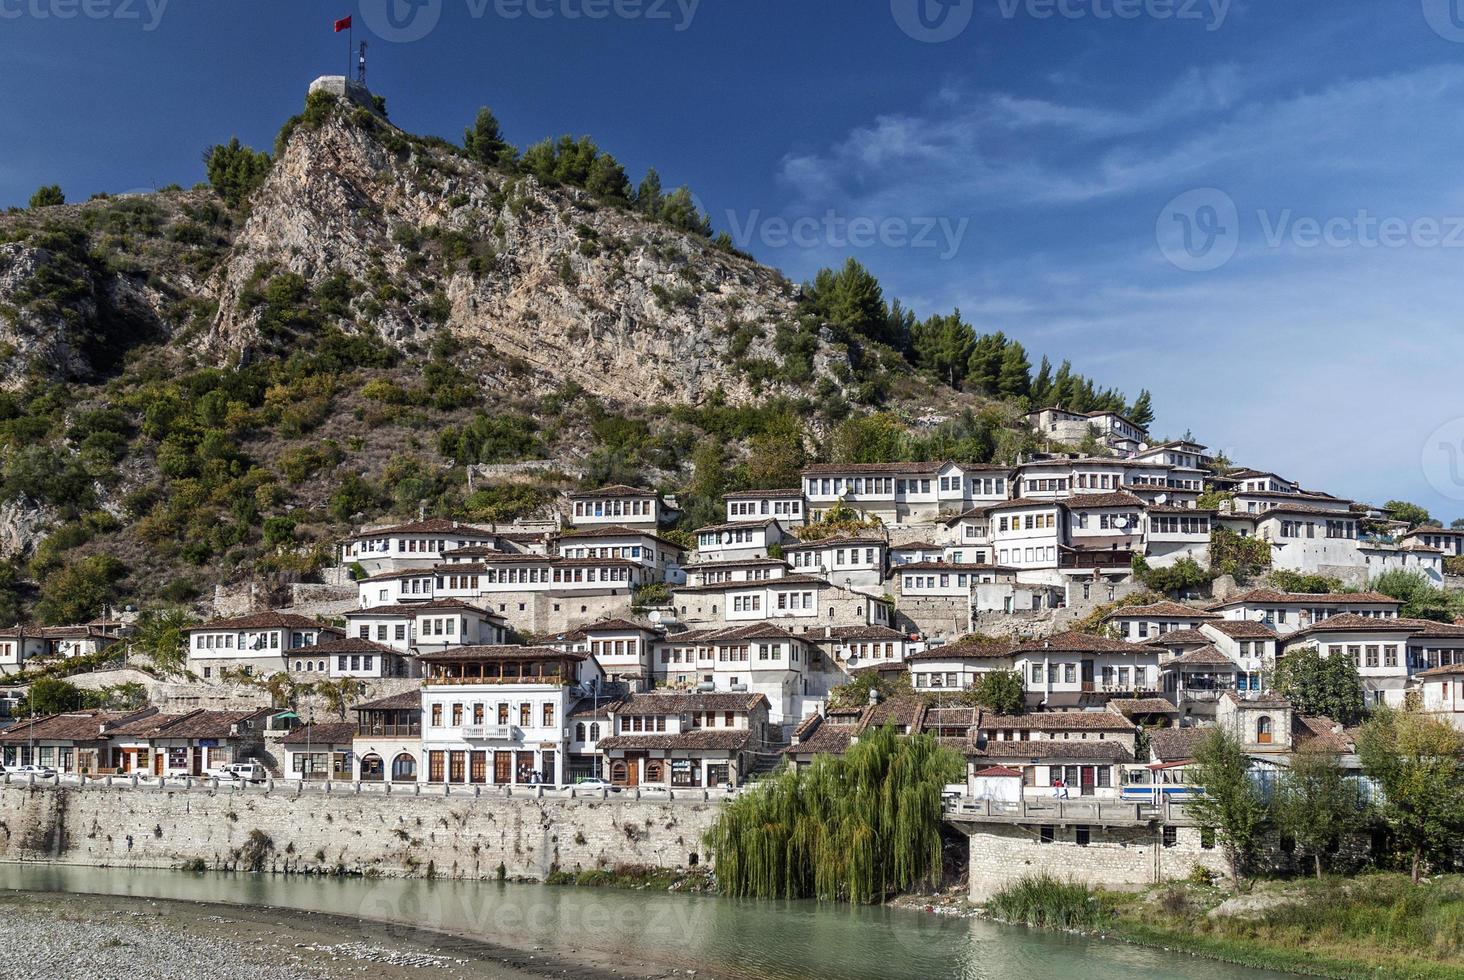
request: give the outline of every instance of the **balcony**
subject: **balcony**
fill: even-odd
[[[388,724],[378,724],[366,723],[358,725],[357,737],[396,738],[415,738],[420,737],[421,727],[419,723]]]
[[[461,727],[460,732],[461,738],[466,741],[491,741],[498,742],[519,741],[522,736],[520,729],[513,725],[466,725]]]
[[[1133,551],[1114,549],[1095,551],[1073,551],[1063,547],[1059,552],[1059,569],[1128,569],[1132,567]]]

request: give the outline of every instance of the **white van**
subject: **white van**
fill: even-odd
[[[222,781],[235,781],[253,783],[264,782],[268,777],[268,773],[264,766],[256,762],[236,762],[208,771],[207,775]]]

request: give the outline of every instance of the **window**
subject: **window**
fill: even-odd
[[[1042,826],[1039,830],[1039,843],[1044,844],[1052,844],[1055,838],[1054,833],[1054,827],[1050,826]]]
[[[1257,720],[1256,727],[1257,736],[1256,741],[1260,744],[1271,744],[1273,739],[1273,726],[1272,719],[1268,716],[1262,716]]]
[[[1088,846],[1090,842],[1090,827],[1086,825],[1076,825],[1074,833],[1074,840],[1076,845],[1084,847]]]
[[[1177,842],[1177,829],[1175,826],[1166,824],[1162,829],[1162,843],[1163,847],[1170,848],[1176,846]]]

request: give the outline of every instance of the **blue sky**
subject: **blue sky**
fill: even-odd
[[[371,81],[403,128],[457,138],[479,104],[490,104],[518,144],[563,132],[592,135],[638,175],[654,163],[668,183],[690,182],[714,220],[755,254],[800,279],[853,253],[920,314],[959,308],[981,330],[1006,330],[1029,347],[1130,392],[1153,389],[1160,434],[1192,433],[1242,463],[1275,470],[1311,486],[1363,500],[1416,499],[1447,520],[1464,514],[1464,477],[1449,466],[1464,439],[1460,264],[1464,254],[1464,0],[676,0],[0,0],[0,206],[22,203],[39,183],[60,182],[70,198],[202,179],[200,152],[231,135],[265,147],[315,75],[342,71],[347,48],[329,22],[354,14],[357,40],[370,41]]]

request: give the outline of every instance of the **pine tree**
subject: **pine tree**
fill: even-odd
[[[661,180],[657,171],[652,167],[647,172],[639,186],[635,196],[635,206],[640,212],[653,219],[659,218],[663,204],[663,197]]]
[[[489,107],[482,107],[478,112],[473,127],[465,131],[464,140],[464,148],[472,158],[487,166],[502,166],[512,163],[517,151],[503,139],[499,122]]]
[[[1031,385],[1030,395],[1034,408],[1046,407],[1053,388],[1051,363],[1045,354],[1041,361],[1039,370]]]
[[[1002,331],[997,333],[984,335],[976,339],[968,363],[967,387],[973,389],[993,394],[998,391],[1001,369],[1007,345],[1007,341]]]
[[[1154,420],[1154,416],[1151,393],[1146,388],[1140,392],[1137,399],[1127,412],[1128,418],[1136,424],[1147,429]]]
[[[585,189],[598,198],[613,204],[629,205],[631,188],[624,170],[615,158],[608,153],[599,156],[592,164]]]
[[[1020,343],[1013,341],[1006,348],[1003,354],[997,384],[998,393],[1005,398],[1022,398],[1029,394],[1031,383],[1031,367],[1024,348]]]
[[[65,197],[60,185],[45,185],[35,191],[29,200],[29,208],[34,209],[61,205],[65,203]]]

